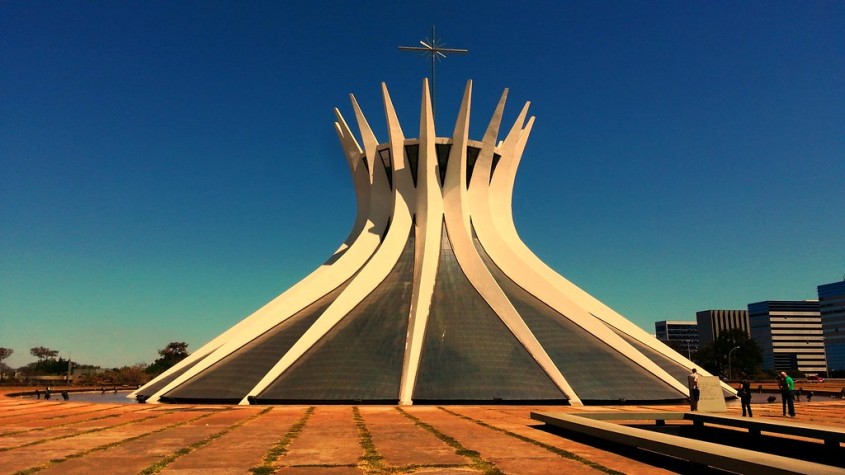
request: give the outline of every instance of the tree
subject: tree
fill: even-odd
[[[185,358],[189,355],[187,348],[188,344],[184,342],[171,342],[164,348],[158,351],[160,357],[156,360],[146,369],[147,373],[154,375],[160,374],[176,364]]]
[[[713,374],[728,376],[728,368],[734,373],[730,376],[736,377],[742,373],[752,375],[758,372],[762,361],[762,356],[759,346],[745,331],[738,329],[732,329],[721,332],[714,342],[699,349],[695,357],[696,361]]]
[[[39,362],[40,362],[46,359],[53,359],[58,356],[59,352],[55,350],[51,350],[48,348],[41,346],[37,347],[30,348],[30,353],[37,358]]]
[[[0,382],[2,382],[4,375],[7,374],[14,373],[9,366],[2,362],[5,359],[9,357],[14,353],[14,349],[0,347]]]

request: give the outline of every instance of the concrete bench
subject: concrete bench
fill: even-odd
[[[631,413],[588,413],[580,414],[553,412],[531,412],[531,418],[547,424],[623,445],[631,446],[682,459],[698,464],[740,473],[797,474],[845,474],[845,469],[781,456],[645,430],[609,422],[605,420],[678,420],[678,414],[684,416],[689,413],[646,413],[642,416]]]
[[[710,424],[748,429],[749,433],[754,436],[760,436],[763,431],[770,433],[791,435],[814,439],[823,440],[826,447],[836,449],[840,447],[840,443],[845,442],[845,430],[839,428],[787,421],[780,421],[713,414],[711,413],[689,412],[684,414],[684,419],[693,421],[694,425],[699,426]]]
[[[656,422],[656,425],[665,425],[665,420],[684,420],[685,412],[656,412],[586,412],[582,414],[575,414],[581,417],[586,417],[595,420],[601,420],[605,421],[609,420],[618,421],[648,421],[652,420]]]

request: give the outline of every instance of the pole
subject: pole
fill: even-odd
[[[435,86],[436,82],[435,73],[435,68],[436,54],[432,53],[431,55],[431,75],[432,79],[431,84],[431,90],[432,112],[433,116],[436,117],[436,103]],[[436,26],[432,25],[432,37],[431,41],[434,46],[435,43],[435,27]]]
[[[728,357],[729,361],[729,372],[728,379],[730,380],[734,379],[732,377],[732,368],[731,359],[733,351],[734,351],[740,348],[740,346],[736,346],[730,350],[729,353]]]

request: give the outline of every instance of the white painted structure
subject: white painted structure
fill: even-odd
[[[395,403],[470,401],[534,401],[565,402],[676,401],[687,397],[686,375],[694,364],[546,266],[520,239],[514,226],[511,203],[515,174],[535,118],[527,119],[528,103],[502,140],[498,140],[507,91],[503,94],[481,142],[468,138],[472,83],[468,81],[452,137],[436,137],[428,81],[423,82],[419,139],[406,139],[386,87],[382,85],[389,140],[379,143],[354,97],[350,96],[360,134],[358,141],[337,109],[335,126],[353,176],[359,211],[351,234],[328,261],[297,284],[133,394],[145,397],[148,402],[195,402],[264,403],[340,401]]]

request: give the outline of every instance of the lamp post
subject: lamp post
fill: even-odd
[[[728,355],[729,369],[729,374],[728,376],[729,380],[732,380],[732,368],[731,361],[732,353],[736,350],[740,348],[740,346],[736,346],[730,350]]]

